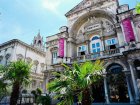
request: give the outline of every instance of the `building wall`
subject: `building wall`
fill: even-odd
[[[5,65],[6,63],[6,57],[4,57],[8,54],[10,54],[10,56],[7,61],[8,62],[15,61],[21,59],[27,61],[25,62],[30,62],[32,65],[32,72],[31,77],[32,75],[32,82],[30,87],[28,88],[32,90],[37,88],[38,87],[43,89],[43,92],[45,88],[43,88],[47,85],[44,84],[44,73],[43,73],[46,69],[45,53],[34,48],[31,48],[30,45],[26,45],[19,41],[17,42],[18,41],[13,41],[13,42],[8,44],[1,47],[0,48],[0,56],[3,56],[3,58],[1,62],[0,63],[0,64]],[[36,73],[35,71],[36,69]]]
[[[140,39],[140,28],[139,24],[140,16],[134,12],[136,11],[134,9],[130,10],[126,8],[120,13],[118,12],[117,14],[117,9],[124,7],[125,6],[118,6],[118,4],[117,0],[114,0],[112,3],[111,0],[105,0],[100,6],[100,2],[98,5],[92,5],[91,1],[89,0],[86,3],[86,0],[83,0],[83,1],[66,14],[66,16],[68,20],[68,26],[69,32],[65,31],[68,33],[65,37],[60,31],[60,33],[47,38],[47,43],[48,43],[46,55],[50,57],[49,58],[46,63],[48,67],[46,75],[49,75],[50,77],[45,79],[47,80],[46,84],[51,79],[51,71],[53,71],[64,70],[62,66],[61,67],[60,62],[55,63],[54,65],[51,61],[53,60],[52,51],[54,49],[58,51],[59,49],[59,43],[54,44],[56,45],[51,45],[52,41],[57,40],[58,42],[60,38],[65,38],[66,43],[65,44],[65,57],[61,58],[61,62],[66,63],[67,65],[71,64],[75,61],[79,62],[84,62],[87,60],[95,61],[95,60],[99,59],[105,62],[105,69],[104,73],[107,74],[109,66],[114,65],[119,65],[123,68],[122,71],[125,75],[125,76],[127,83],[128,92],[130,100],[130,102],[135,101],[140,99],[139,95],[140,91],[139,93],[138,80],[140,79],[138,70],[140,65],[140,43],[139,45]],[[131,40],[127,43],[126,36],[126,35],[122,21],[128,18],[130,18],[131,23],[134,34],[135,40]],[[106,81],[106,78],[104,78],[104,84],[106,103],[109,103],[109,96],[108,89]],[[100,51],[93,52],[93,50],[95,50],[93,46],[98,43],[100,43]],[[82,49],[81,45],[82,46],[86,46],[86,49],[80,52],[79,49]],[[91,5],[89,7],[90,8],[86,8],[87,5]],[[99,46],[96,45],[97,49]],[[65,58],[67,58],[67,63]],[[46,60],[48,57],[46,56]],[[97,37],[94,39],[92,38]]]

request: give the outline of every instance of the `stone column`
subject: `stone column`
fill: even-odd
[[[50,75],[49,77],[49,72],[47,70],[44,74],[44,84],[43,89],[44,87],[44,93],[48,93],[47,86],[47,85],[49,81]]]
[[[90,54],[90,40],[86,40],[87,50],[87,54]]]
[[[138,37],[136,32],[136,28],[135,28],[133,20],[131,20],[131,23],[133,30],[135,38],[135,41],[138,42]]]
[[[128,62],[129,64],[131,75],[134,88],[135,94],[136,99],[135,97],[136,101],[139,101],[139,94],[137,85],[135,77],[134,70],[133,62],[130,60]]]
[[[124,42],[127,43],[124,30],[122,23],[121,24],[122,32],[123,34]]]
[[[125,71],[126,79],[128,91],[129,96],[130,100],[130,103],[134,103],[134,99],[132,95],[131,87],[129,79],[130,72],[126,70]]]
[[[107,78],[105,73],[104,78],[104,87],[105,95],[106,103],[109,104],[110,103],[109,98],[108,89],[107,82]]]

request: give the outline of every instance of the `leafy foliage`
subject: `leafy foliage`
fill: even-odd
[[[51,99],[49,95],[48,94],[42,95],[42,90],[40,88],[36,88],[38,89],[32,91],[31,93],[34,95],[35,99],[35,103],[37,103],[37,105],[39,104],[44,105],[51,105]]]
[[[16,105],[17,101],[19,96],[20,90],[23,86],[27,86],[30,82],[30,78],[31,68],[32,65],[25,62],[21,60],[13,62],[12,62],[5,66],[0,66],[0,72],[2,75],[2,79],[5,81],[10,81],[10,83],[12,86],[12,92],[11,94],[10,105]]]
[[[47,87],[49,91],[55,93],[54,99],[61,99],[58,105],[73,105],[74,101],[74,96],[78,97],[78,101],[81,102],[85,100],[83,100],[85,95],[85,93],[89,93],[91,85],[98,81],[100,78],[101,80],[103,67],[103,62],[102,62],[98,60],[99,61],[97,61],[93,63],[88,61],[82,64],[75,63],[70,67],[64,64],[62,64],[65,69],[66,70],[61,73],[55,72],[52,74],[60,78],[55,78],[54,80],[47,84]],[[91,94],[88,95],[91,96]]]
[[[136,8],[135,6],[136,9],[136,11],[139,15],[140,13],[140,3],[137,3]]]
[[[47,94],[44,96],[40,95],[38,98],[38,104],[45,105],[51,105],[51,99],[49,95]]]

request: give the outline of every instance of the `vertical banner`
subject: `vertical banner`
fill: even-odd
[[[126,41],[127,42],[135,41],[135,38],[133,29],[130,18],[126,18],[128,19],[124,19],[122,22],[124,32]]]
[[[60,38],[59,41],[59,57],[63,58],[64,56],[64,38]]]

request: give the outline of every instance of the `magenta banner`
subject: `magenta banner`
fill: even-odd
[[[131,21],[128,17],[126,20],[125,18],[122,22],[123,27],[126,41],[127,42],[135,41],[135,39],[134,32],[132,26]]]
[[[60,38],[62,39],[59,39],[59,57],[64,57],[64,38]]]

